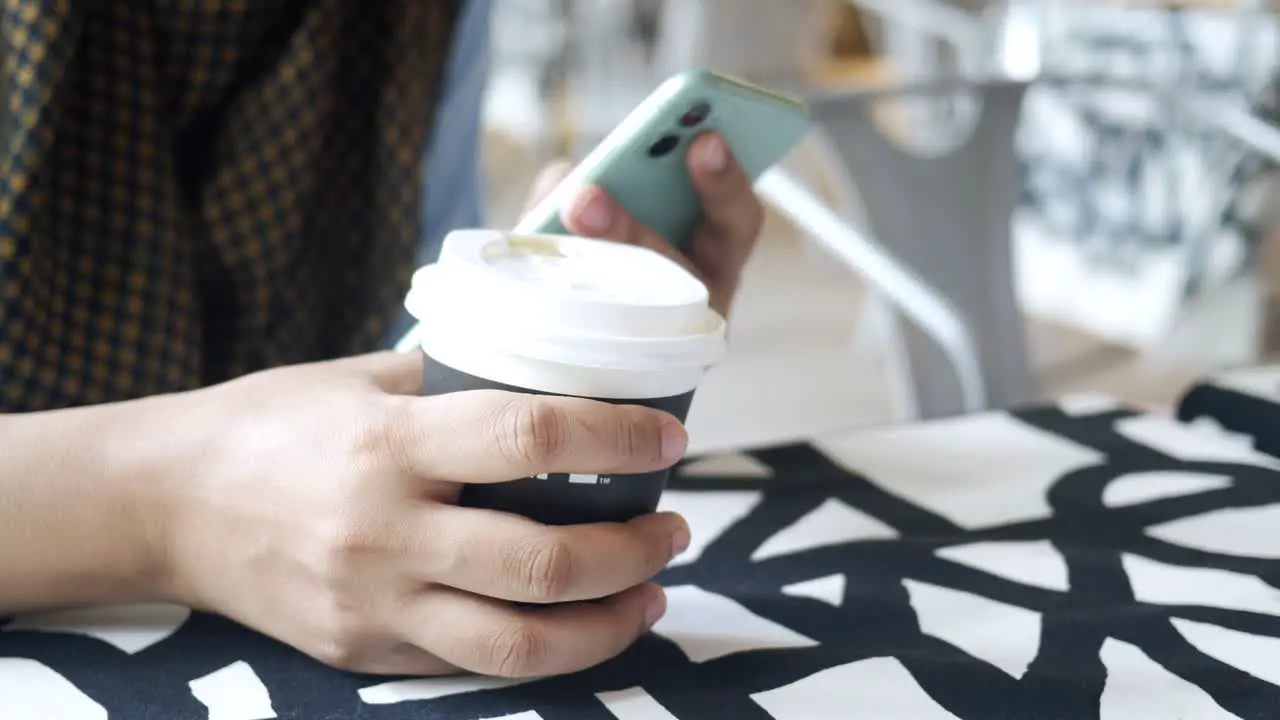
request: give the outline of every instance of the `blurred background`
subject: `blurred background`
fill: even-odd
[[[1192,380],[1218,368],[1260,362],[1280,351],[1280,252],[1273,250],[1274,159],[1280,157],[1272,95],[1280,70],[1280,41],[1271,3],[1084,0],[497,0],[485,138],[490,226],[511,226],[537,169],[557,157],[579,158],[669,74],[695,66],[718,70],[814,100],[814,135],[760,183],[770,217],[733,318],[732,358],[708,377],[689,422],[699,449],[771,443],[854,426],[925,419],[1068,396],[1085,403],[1101,394],[1158,411],[1173,402]]]

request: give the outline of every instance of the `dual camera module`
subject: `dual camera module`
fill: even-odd
[[[694,105],[681,116],[678,122],[679,128],[688,129],[695,128],[706,120],[712,111],[708,103],[703,102]],[[681,136],[675,133],[669,133],[664,135],[649,147],[648,154],[651,158],[660,158],[668,155],[678,147],[682,140]]]

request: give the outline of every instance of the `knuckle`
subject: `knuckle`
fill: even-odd
[[[640,559],[645,575],[644,580],[650,580],[664,570],[672,558],[672,544],[669,536],[665,534],[646,537],[641,544]]]
[[[569,421],[562,409],[553,403],[541,398],[523,398],[509,405],[499,431],[503,452],[515,461],[528,464],[542,464],[553,462],[565,451],[567,428]]]
[[[619,532],[625,532],[624,544],[625,549],[616,560],[619,567],[625,568],[630,585],[642,583],[650,580],[662,571],[672,559],[670,533],[654,527],[631,526]]]
[[[365,470],[383,466],[388,460],[393,459],[390,454],[395,445],[396,432],[400,430],[403,422],[394,402],[388,407],[373,406],[364,403],[344,406],[340,416],[326,423],[326,427],[340,427],[336,444],[333,437],[316,437],[321,447],[327,445],[333,448],[333,458],[349,464],[356,469]]]
[[[317,660],[324,664],[337,669],[347,671],[353,671],[358,669],[362,658],[353,646],[341,638],[332,638],[326,637],[318,640],[315,647],[310,654]]]
[[[656,460],[662,457],[661,437],[662,429],[658,421],[647,412],[635,410],[628,412],[619,413],[617,417],[618,426],[617,430],[618,448],[622,459],[643,461]]]
[[[410,437],[414,421],[412,407],[407,398],[398,396],[390,398],[360,415],[361,419],[356,421],[357,457],[362,458],[367,466],[382,467],[389,465],[396,467],[408,467],[405,449],[409,444],[404,441]]]
[[[491,669],[494,674],[505,677],[522,677],[538,674],[540,668],[544,666],[548,651],[548,645],[546,637],[536,624],[524,618],[520,618],[504,625],[489,635],[482,649],[484,655],[483,664]]]
[[[312,542],[308,553],[310,580],[320,589],[325,608],[326,627],[346,627],[345,620],[350,614],[347,608],[361,606],[357,599],[366,593],[359,580],[384,560],[388,552],[388,537],[381,524],[372,516],[361,513],[352,513],[320,523],[310,535]]]
[[[322,532],[322,539],[319,546],[324,551],[324,563],[322,569],[326,577],[336,580],[346,576],[361,559],[379,554],[383,549],[382,534],[376,531],[372,522],[352,516],[346,516],[330,523]]]
[[[566,539],[552,531],[547,531],[536,539],[522,544],[510,555],[508,575],[516,580],[518,591],[532,603],[551,603],[564,596],[571,584],[574,571],[573,553]]]
[[[343,670],[355,670],[362,666],[367,654],[364,624],[348,606],[336,598],[331,598],[322,603],[316,628],[313,633],[313,644],[310,654],[324,664]]]

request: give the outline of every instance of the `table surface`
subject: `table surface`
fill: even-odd
[[[0,626],[0,718],[201,718],[256,720],[267,718],[601,720],[878,718],[892,720],[1008,718],[1266,718],[1280,714],[1280,437],[1265,432],[1280,425],[1280,372],[1269,369],[1234,374],[1202,385],[1185,397],[1177,418],[1130,411],[1103,397],[1079,398],[1018,413],[999,412],[916,425],[844,433],[804,443],[695,458],[684,464],[663,505],[689,517],[696,541],[659,579],[669,588],[669,613],[649,635],[619,659],[579,675],[519,682],[467,677],[437,679],[375,678],[338,673],[222,619],[171,607],[129,607],[22,617]]]

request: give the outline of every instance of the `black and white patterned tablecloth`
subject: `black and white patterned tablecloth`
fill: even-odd
[[[1280,718],[1280,426],[1258,404],[1280,419],[1280,370],[1230,375],[1189,393],[1177,419],[1134,413],[1103,398],[1082,398],[1014,414],[994,413],[912,426],[856,432],[813,442],[687,462],[664,504],[687,514],[695,531],[695,545],[663,574],[671,611],[650,635],[618,660],[577,676],[519,682],[464,677],[439,679],[372,678],[338,673],[221,619],[165,607],[134,607],[20,618],[0,627],[0,717],[6,720],[179,719],[545,720],[880,719],[942,720],[1097,718],[1101,720],[1204,720]]]

